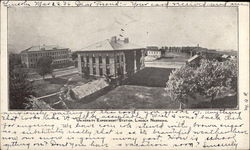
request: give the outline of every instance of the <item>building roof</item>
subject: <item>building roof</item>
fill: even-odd
[[[195,55],[186,61],[188,62],[189,63],[201,57],[200,55]]]
[[[64,50],[69,48],[58,47],[60,46],[54,45],[40,45],[38,46],[32,46],[22,51],[21,53],[24,52],[29,52],[42,51],[57,50]]]
[[[143,49],[143,47],[132,43],[126,42],[123,40],[119,40],[119,39],[115,42],[109,39],[106,39],[106,40],[95,43],[88,46],[80,50],[81,51],[106,51],[123,50],[128,50],[139,49]]]
[[[158,50],[159,49],[158,46],[147,46],[147,49],[153,49]]]
[[[158,52],[162,51],[156,46],[147,46],[146,49],[148,51],[160,51]]]
[[[225,54],[220,57],[224,58],[230,58],[230,56]]]
[[[103,79],[97,79],[99,80],[95,80],[91,82],[84,84],[80,86],[78,86],[72,89],[72,91],[78,99],[81,99],[98,91],[108,86],[109,86],[107,82]]]

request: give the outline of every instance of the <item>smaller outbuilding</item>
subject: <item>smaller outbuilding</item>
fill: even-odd
[[[202,56],[195,54],[197,55],[195,55],[189,59],[187,60],[186,64],[190,65],[191,66],[198,66],[199,65],[202,58]]]
[[[83,100],[89,98],[91,98],[97,96],[101,93],[105,91],[105,89],[108,89],[109,85],[104,78],[100,78],[100,79],[92,81],[93,82],[89,82],[80,86],[74,87],[76,88],[71,89],[70,94],[71,98],[75,99],[76,100]]]

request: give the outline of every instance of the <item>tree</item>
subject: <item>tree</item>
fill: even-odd
[[[25,107],[25,103],[27,103],[29,98],[33,95],[34,95],[34,93],[32,89],[32,84],[31,82],[27,80],[27,72],[23,69],[25,68],[21,68],[20,64],[16,64],[17,60],[16,62],[15,57],[11,57],[14,55],[9,55],[9,108],[12,109],[24,109]]]
[[[72,53],[72,60],[75,60],[77,57],[77,51],[73,52]]]
[[[52,58],[50,57],[42,57],[38,59],[37,66],[37,73],[43,77],[44,80],[45,75],[48,74],[52,74],[53,69],[52,64]]]
[[[187,65],[186,65],[181,68],[175,70],[170,74],[169,79],[166,85],[166,89],[167,93],[171,98],[172,100],[177,101],[180,103],[180,109],[182,109],[183,105],[186,105],[188,101],[188,97],[193,97],[197,90],[197,86],[196,81],[195,72],[194,68],[191,67]]]
[[[174,71],[170,74],[169,81],[167,82],[166,89],[169,95],[173,100],[177,100],[182,104],[187,104],[187,100],[190,98],[197,100],[196,97],[197,94],[206,98],[210,98],[211,108],[215,98],[220,95],[230,92],[237,92],[237,65],[236,61],[230,60],[222,62],[217,61],[213,60],[202,59],[199,67],[196,68],[186,65],[181,68]]]
[[[197,68],[196,74],[197,80],[197,84],[199,85],[198,92],[201,95],[205,97],[211,98],[211,107],[214,100],[218,95],[222,95],[232,90],[235,92],[237,91],[237,64],[235,60],[235,62],[230,60],[229,61],[221,62],[215,60],[211,61],[207,60],[202,60],[201,63],[200,67]]]

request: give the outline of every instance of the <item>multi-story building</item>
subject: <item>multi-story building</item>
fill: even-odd
[[[161,56],[161,52],[158,48],[157,46],[149,46],[146,48],[147,54],[147,56],[158,58],[162,57]]]
[[[119,39],[115,36],[110,39],[105,40],[91,45],[85,48],[78,52],[78,63],[79,73],[83,75],[100,76],[109,75],[107,76],[112,76],[115,78],[122,76],[123,77],[128,77],[144,67],[144,62],[145,48],[138,46],[134,44],[130,43],[128,38],[124,38],[124,40]]]
[[[51,57],[53,61],[53,65],[58,66],[62,66],[66,64],[70,61],[69,56],[69,52],[70,52],[68,48],[64,48],[56,46],[51,45],[49,46],[43,45],[41,46],[33,46],[21,52],[21,61],[24,66],[28,68],[34,68],[37,66],[37,62],[40,57]]]

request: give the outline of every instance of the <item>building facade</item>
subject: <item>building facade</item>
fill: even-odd
[[[24,66],[28,68],[36,68],[38,60],[41,57],[51,57],[53,61],[53,65],[58,66],[62,66],[68,63],[69,63],[70,59],[69,56],[69,52],[70,52],[68,48],[64,48],[56,46],[49,46],[44,45],[40,46],[33,46],[21,52],[21,61]]]
[[[88,75],[101,77],[106,75],[111,76],[115,78],[122,77],[128,77],[144,67],[144,61],[145,49],[136,45],[129,43],[128,37],[123,40],[117,39],[117,37],[112,37],[112,38],[93,44],[85,48],[78,52],[78,65],[79,73],[83,75]]]
[[[146,48],[147,54],[147,56],[158,58],[162,57],[161,56],[161,52],[158,48],[157,46],[149,46]]]

